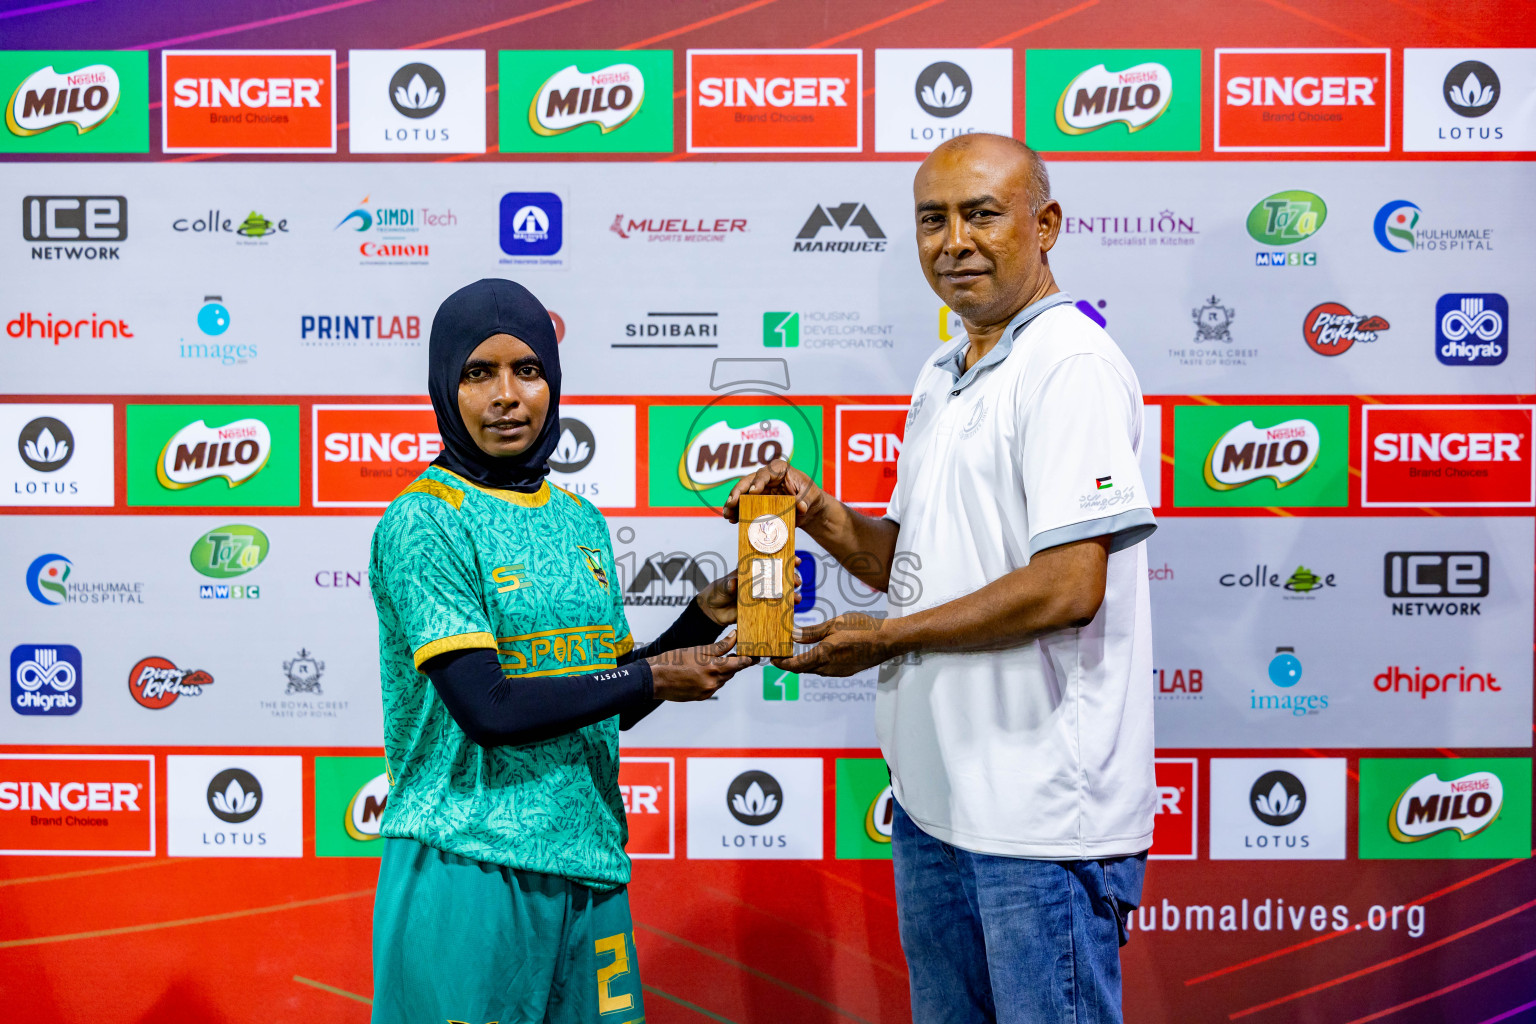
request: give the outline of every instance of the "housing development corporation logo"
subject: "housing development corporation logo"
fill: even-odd
[[[1182,405],[1175,408],[1175,505],[1186,507],[1244,506],[1248,507],[1297,506],[1337,507],[1348,501],[1348,406],[1206,406]]]
[[[1466,405],[1425,406],[1368,406],[1363,407],[1361,504],[1365,506],[1529,507],[1536,503],[1536,468],[1533,464],[1531,430],[1534,409],[1530,406]]]
[[[237,51],[162,51],[163,152],[335,152],[336,104],[334,95],[335,51],[329,50]]]
[[[1384,151],[1390,148],[1390,51],[1386,49],[1216,49],[1215,54],[1216,151],[1334,151]]]
[[[58,153],[63,152],[126,153],[148,151],[147,52],[89,51],[16,51],[0,54],[0,97],[5,98],[5,132],[0,134],[0,152]]]
[[[1090,151],[1198,151],[1201,123],[1199,91],[1202,53],[1193,49],[1126,50],[1031,50],[1026,53],[1027,141],[1035,149]]]
[[[34,645],[24,644],[14,648],[10,657],[11,705],[16,714],[32,716],[54,716],[73,715],[79,711],[83,702],[83,666],[81,653],[77,647],[65,644]]]
[[[1509,334],[1509,308],[1505,296],[1495,293],[1449,293],[1437,299],[1435,314],[1436,356],[1442,364],[1457,366],[1489,366],[1503,363],[1508,354]]]
[[[862,148],[862,50],[688,50],[687,55],[687,118],[686,145],[689,152],[859,152]]]
[[[1303,320],[1303,336],[1309,348],[1321,355],[1336,356],[1348,351],[1356,342],[1374,343],[1391,325],[1381,316],[1353,313],[1348,307],[1336,302],[1324,302],[1312,308]]]
[[[1528,857],[1531,821],[1531,760],[1524,758],[1490,758],[1470,757],[1454,759],[1360,759],[1359,856],[1363,859],[1441,859],[1506,858]]]
[[[500,152],[602,152],[670,152],[673,145],[673,54],[664,50],[604,51],[562,50],[506,50],[498,53]]]

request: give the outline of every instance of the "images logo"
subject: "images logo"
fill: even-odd
[[[1295,717],[1320,714],[1329,707],[1329,697],[1325,694],[1308,694],[1297,692],[1287,692],[1282,694],[1260,693],[1255,689],[1250,689],[1250,710],[1273,710],[1286,711]],[[1276,687],[1288,691],[1302,680],[1303,666],[1293,646],[1280,646],[1275,649],[1275,653],[1267,667],[1268,680]]]
[[[162,450],[156,469],[159,484],[169,489],[183,489],[208,480],[224,478],[231,489],[247,481],[264,467],[272,451],[271,433],[265,422],[254,417],[234,421],[218,428],[210,428],[203,419],[187,425],[173,434]]]
[[[34,51],[16,50],[0,54],[0,97],[4,97],[6,133],[0,134],[0,152],[82,152],[109,153],[148,152],[147,52],[89,51]]]
[[[20,645],[11,652],[11,706],[18,714],[58,716],[75,714],[79,711],[83,700],[83,676],[81,651],[72,645],[55,644],[46,646]]]
[[[1406,252],[1416,248],[1415,230],[1422,211],[1414,204],[1406,200],[1395,200],[1383,205],[1376,215],[1373,226],[1376,239],[1386,249],[1393,252]]]
[[[334,98],[335,52],[328,50],[243,51],[162,51],[163,152],[335,152],[336,103]]]
[[[1391,94],[1389,49],[1277,50],[1216,49],[1215,53],[1216,107],[1215,145],[1216,151],[1384,151],[1390,148],[1389,131]]]
[[[1175,507],[1341,507],[1348,503],[1348,406],[1206,406],[1182,405],[1175,407],[1174,459]]]
[[[622,152],[670,152],[673,147],[673,52],[665,50],[607,51],[560,51],[518,50],[499,52],[500,90],[499,112],[500,152]]]
[[[550,257],[560,252],[563,244],[563,204],[559,196],[549,192],[507,193],[500,200],[500,246],[503,253],[513,257]]]
[[[1026,139],[1033,148],[1049,151],[1196,151],[1200,148],[1201,118],[1199,87],[1201,79],[1201,52],[1197,49],[1111,49],[1103,50],[1029,50],[1026,54],[1027,116]]]
[[[155,756],[147,754],[77,755],[33,755],[0,752],[0,855],[71,855],[76,854],[153,856],[155,852]]]
[[[39,602],[46,605],[60,605],[68,600],[67,581],[73,569],[72,562],[60,554],[46,554],[38,557],[30,565],[25,576],[29,593]]]
[[[195,697],[202,695],[204,686],[214,683],[213,677],[204,670],[180,669],[170,660],[156,655],[140,660],[129,673],[128,684],[131,696],[141,706],[154,710],[165,708],[182,696]]]
[[[1528,507],[1536,503],[1536,467],[1532,467],[1532,406],[1368,406],[1363,407],[1364,463],[1362,467],[1361,498],[1362,506]]]
[[[1530,759],[1469,757],[1457,759],[1360,759],[1360,859],[1461,859],[1524,858],[1530,855],[1531,803],[1531,763]]]
[[[835,763],[836,809],[835,856],[839,859],[890,859],[895,805],[889,772],[882,758],[838,758]]]
[[[859,152],[862,148],[862,49],[844,50],[688,50],[687,55],[687,150],[691,152]]]
[[[314,768],[314,816],[315,854],[321,857],[344,856],[381,856],[383,844],[378,842],[383,815],[387,806],[390,786],[386,760],[381,757],[338,757],[316,756]]]
[[[45,416],[33,419],[24,427],[18,436],[18,449],[21,459],[29,468],[41,472],[50,473],[62,469],[69,461],[73,453],[74,435],[68,426],[57,418]]]
[[[214,405],[128,405],[127,410],[128,505],[135,506],[204,506],[208,505],[269,506],[298,506],[298,410],[296,406]]]
[[[1303,335],[1309,347],[1319,354],[1327,356],[1339,355],[1351,348],[1355,342],[1369,343],[1377,341],[1380,333],[1390,328],[1390,324],[1381,316],[1354,314],[1342,303],[1326,302],[1314,307],[1305,317],[1303,323]]]
[[[1508,301],[1498,293],[1452,293],[1440,296],[1436,305],[1436,356],[1442,364],[1476,366],[1497,365],[1503,363],[1508,353]]]
[[[867,206],[858,202],[845,202],[836,206],[816,206],[796,236],[794,252],[883,252],[887,248],[886,236]],[[824,228],[834,228],[840,235],[845,229],[858,228],[867,240],[816,240]]]

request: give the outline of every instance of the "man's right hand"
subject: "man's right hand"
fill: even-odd
[[[675,650],[647,659],[652,671],[653,695],[656,699],[674,701],[696,701],[708,699],[739,671],[758,663],[756,658],[727,655],[735,643],[736,635],[734,631],[712,645]]]
[[[803,472],[790,466],[786,460],[776,459],[750,476],[741,478],[734,486],[722,509],[722,514],[729,522],[736,523],[739,519],[739,504],[742,494],[767,494],[790,495],[796,497],[796,524],[798,528],[812,530],[826,513],[831,499]]]

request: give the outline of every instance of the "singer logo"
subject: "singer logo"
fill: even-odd
[[[1197,858],[1198,796],[1198,763],[1196,759],[1156,758],[1155,763],[1155,791],[1154,837],[1149,857],[1156,859],[1177,859],[1192,860]]]
[[[1221,151],[1383,151],[1388,150],[1391,94],[1389,50],[1310,50],[1215,50],[1216,85],[1215,149]]]
[[[313,502],[316,507],[385,507],[442,452],[442,442],[431,405],[317,405],[313,407],[312,434]]]
[[[153,855],[155,851],[154,755],[32,755],[0,753],[0,855]]]
[[[1530,507],[1536,504],[1536,467],[1533,463],[1531,437],[1533,408],[1529,406],[1368,406],[1363,407],[1365,448],[1361,490],[1362,506]]]
[[[668,859],[674,857],[674,759],[669,757],[624,757],[620,759],[619,786],[629,829],[628,854],[633,858]]]
[[[897,479],[897,460],[901,451],[908,408],[904,405],[839,406],[836,411],[836,449],[838,454],[837,497],[854,508],[883,510],[888,504]]]
[[[271,432],[266,423],[257,418],[246,418],[218,427],[210,427],[201,419],[176,431],[163,448],[157,466],[157,477],[162,486],[174,490],[185,489],[207,480],[224,477],[231,488],[238,486],[257,474],[265,465],[272,452]]]
[[[166,51],[162,52],[163,146],[164,152],[335,152],[336,107],[334,98],[335,54],[331,50],[293,51]]]
[[[1316,425],[1307,419],[1292,419],[1261,430],[1250,420],[1229,429],[1213,446],[1207,459],[1204,472],[1206,483],[1215,490],[1231,490],[1264,478],[1272,478],[1281,489],[1292,483],[1312,468],[1319,454],[1321,437]]]
[[[689,50],[687,56],[687,148],[689,152],[859,152],[862,147],[862,50]]]

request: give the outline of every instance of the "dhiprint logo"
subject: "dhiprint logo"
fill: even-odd
[[[208,784],[206,797],[209,810],[220,820],[232,824],[238,824],[250,820],[260,811],[262,802],[262,790],[259,780],[251,773],[242,768],[228,768],[215,775]]]
[[[726,799],[731,814],[737,821],[750,826],[760,826],[768,823],[778,816],[783,804],[783,791],[776,779],[766,772],[753,770],[742,773],[727,788]]]
[[[816,205],[797,235],[792,249],[797,252],[884,252],[887,245],[886,236],[867,206],[859,202],[845,202],[835,206]],[[863,233],[865,240],[817,240],[820,233],[827,228],[833,228],[837,234],[849,234],[854,227]]]
[[[18,451],[23,462],[31,469],[47,473],[58,471],[68,464],[74,452],[74,435],[68,426],[57,418],[45,416],[34,419],[25,426],[18,436]]]
[[[958,115],[970,104],[973,89],[970,77],[964,69],[958,65],[947,61],[941,61],[930,65],[918,75],[914,88],[918,105],[930,115],[946,118]]]
[[[74,646],[62,644],[38,645],[24,644],[13,649],[10,660],[11,706],[17,714],[57,716],[70,715],[79,712],[83,699],[83,673],[81,652]]]
[[[1305,810],[1307,797],[1305,788],[1297,777],[1289,772],[1281,770],[1274,770],[1264,774],[1255,781],[1249,795],[1250,806],[1255,816],[1265,824],[1278,827],[1288,825],[1296,821]]]
[[[1476,118],[1488,113],[1496,106],[1500,95],[1500,80],[1493,68],[1479,60],[1468,60],[1455,65],[1446,75],[1442,86],[1445,103],[1454,113],[1467,118]]]
[[[1082,72],[1070,81],[1056,104],[1055,117],[1057,128],[1068,135],[1084,134],[1115,123],[1123,123],[1131,133],[1143,130],[1166,111],[1172,98],[1172,75],[1167,67],[1158,62],[1146,62],[1112,73],[1101,63]]]
[[[1314,307],[1303,320],[1303,333],[1306,343],[1313,351],[1325,356],[1337,356],[1351,348],[1356,342],[1369,343],[1377,341],[1380,333],[1390,329],[1390,324],[1382,316],[1355,314],[1347,307],[1337,302],[1325,302]]]
[[[94,311],[89,316],[76,319],[65,317],[55,319],[50,311],[40,317],[30,312],[23,312],[6,324],[6,333],[13,338],[38,338],[49,341],[56,347],[65,339],[133,338],[134,334],[125,320],[100,318]]]
[[[1508,301],[1498,293],[1451,293],[1439,297],[1436,306],[1436,355],[1441,364],[1457,366],[1485,366],[1502,364],[1508,355],[1509,325]]]
[[[447,89],[443,76],[433,66],[423,63],[409,63],[397,70],[389,82],[388,93],[390,101],[396,111],[409,118],[418,119],[429,117],[437,112],[445,102]]]
[[[573,417],[562,417],[559,424],[560,435],[555,448],[548,459],[552,471],[567,474],[579,472],[591,463],[596,454],[596,439],[591,429],[580,420]]]
[[[203,687],[215,681],[207,671],[199,669],[192,670],[178,668],[171,660],[157,656],[150,656],[139,661],[129,673],[128,684],[131,696],[139,705],[152,710],[160,710],[172,704],[180,697],[197,697],[204,693]]]

